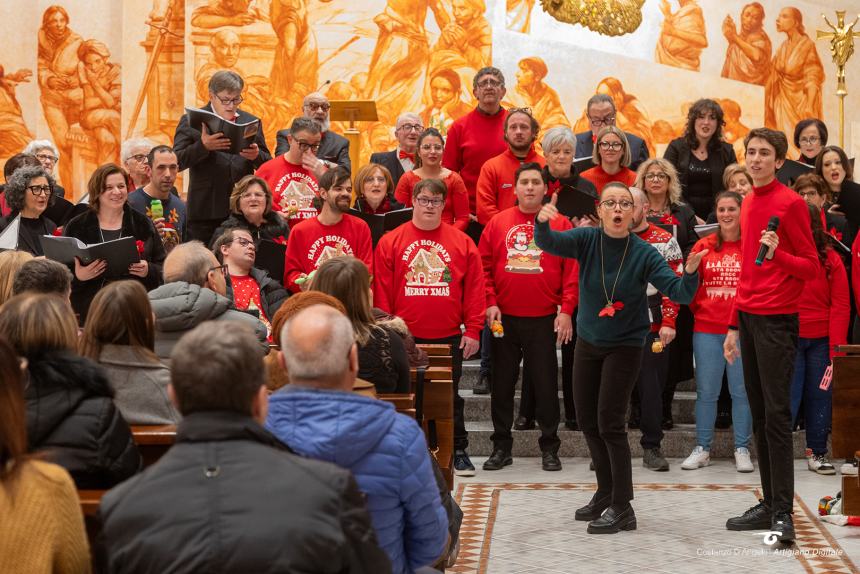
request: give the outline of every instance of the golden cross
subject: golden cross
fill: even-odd
[[[847,94],[847,88],[845,78],[845,65],[854,53],[854,37],[860,38],[860,32],[853,30],[859,18],[855,18],[851,24],[846,26],[845,21],[846,11],[836,11],[837,21],[835,27],[825,15],[821,15],[830,30],[817,30],[817,40],[825,39],[830,40],[830,50],[833,61],[837,68],[837,89],[836,94],[839,100],[840,147],[844,147],[844,99]]]

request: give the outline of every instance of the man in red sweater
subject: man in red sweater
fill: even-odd
[[[374,270],[374,305],[385,312],[403,318],[418,343],[442,343],[451,345],[453,365],[455,473],[462,476],[473,476],[475,470],[467,454],[468,438],[464,423],[464,402],[458,392],[463,359],[472,356],[479,349],[478,337],[484,322],[485,300],[484,279],[480,255],[474,243],[467,235],[441,220],[447,188],[439,180],[424,179],[413,187],[413,219],[383,236],[376,247]],[[465,325],[465,332],[461,332],[461,325]]]
[[[763,500],[740,516],[729,519],[726,526],[730,530],[769,530],[779,532],[780,542],[792,542],[795,536],[791,514],[794,491],[792,426],[790,402],[790,392],[799,333],[798,304],[806,279],[816,275],[819,263],[811,232],[809,209],[801,197],[775,179],[775,172],[784,162],[788,146],[784,133],[764,128],[750,130],[745,139],[747,167],[753,179],[753,190],[743,201],[741,213],[741,271],[731,324],[724,343],[724,353],[729,363],[742,357],[745,385],[751,410],[762,484]],[[761,266],[755,263],[761,244],[768,247],[767,255]],[[766,231],[771,216],[780,217],[777,231]]]
[[[322,136],[319,126],[311,118],[301,117],[293,121],[287,138],[290,147],[287,152],[266,162],[256,171],[256,175],[267,181],[273,196],[272,209],[280,213],[289,220],[291,227],[304,219],[315,217],[317,212],[314,202],[319,192],[319,179],[328,169],[325,163],[316,156]]]
[[[515,205],[516,199],[514,174],[525,163],[537,162],[542,168],[545,164],[545,159],[534,150],[534,142],[540,129],[537,121],[527,109],[511,109],[504,121],[504,140],[507,145],[507,149],[484,163],[477,182],[476,195],[477,218],[479,223],[484,226],[498,213]]]
[[[487,322],[491,325],[501,323],[503,335],[492,338],[492,387],[491,410],[494,429],[492,454],[483,465],[483,470],[498,470],[513,463],[511,458],[514,393],[522,359],[534,391],[537,423],[541,430],[540,445],[543,470],[550,471],[562,470],[557,453],[560,443],[557,431],[559,416],[556,345],[568,342],[572,336],[572,315],[578,299],[577,261],[544,253],[534,243],[534,216],[540,210],[548,186],[540,164],[531,161],[519,167],[514,174],[517,205],[506,209],[493,218],[485,228],[480,245],[486,288]],[[563,231],[573,227],[567,219],[559,216],[550,223],[552,230]]]
[[[307,288],[308,276],[329,258],[340,256],[353,256],[364,262],[372,270],[373,251],[370,230],[367,224],[361,219],[348,214],[351,198],[352,188],[349,171],[341,166],[337,166],[324,174],[320,180],[320,197],[322,201],[322,209],[317,217],[299,222],[290,232],[285,258],[284,286],[294,293]]]
[[[506,92],[504,76],[498,68],[486,67],[479,70],[473,80],[473,92],[478,102],[476,109],[455,121],[447,131],[447,139],[443,156],[443,166],[460,174],[468,191],[472,221],[467,232],[477,245],[482,227],[476,222],[476,186],[481,169],[486,161],[503,152],[506,148],[504,140],[504,122],[507,112],[500,104]]]

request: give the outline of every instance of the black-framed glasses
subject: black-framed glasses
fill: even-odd
[[[814,145],[818,144],[821,140],[818,136],[811,136],[809,137],[803,137],[798,140],[801,145]]]
[[[589,117],[588,118],[590,122],[593,126],[614,125],[616,117],[611,115],[603,118],[599,118]]]
[[[227,106],[231,105],[236,106],[240,105],[244,100],[244,98],[240,96],[235,98],[223,98],[219,96],[215,95],[215,97],[219,100],[222,105]]]
[[[476,84],[478,88],[484,88],[482,89],[493,88],[498,88],[504,85],[501,81],[494,79],[485,79],[480,81]]]
[[[55,163],[58,161],[58,157],[48,154],[41,153],[34,156],[40,161],[49,161],[53,163]]]
[[[35,196],[50,196],[52,190],[51,186],[47,185],[33,185],[26,188]]]
[[[225,263],[217,266],[211,267],[207,270],[207,274],[210,272],[220,270],[222,276],[226,279],[226,278],[228,274],[228,269]]]
[[[305,142],[297,141],[300,151],[304,152],[309,150],[316,153],[320,147],[320,144],[312,144]]]
[[[403,124],[396,129],[403,130],[407,132],[412,131],[422,132],[425,128],[420,124]]]
[[[438,207],[444,204],[445,199],[438,198],[418,197],[414,200],[419,206],[426,207],[430,206],[434,207]]]
[[[135,154],[131,156],[130,155],[128,159],[134,159],[136,162],[141,163],[146,163],[148,157],[147,154]]]
[[[627,200],[622,200],[618,201],[611,199],[607,200],[600,202],[601,206],[610,210],[614,210],[618,206],[623,211],[628,211],[632,209],[634,205],[633,201]]]
[[[328,103],[324,103],[310,102],[306,104],[305,103],[305,107],[311,111],[319,109],[326,112],[330,111],[331,105]]]
[[[621,142],[609,142],[603,141],[599,143],[600,149],[605,150],[618,150],[622,149],[624,144]]]
[[[242,248],[250,246],[256,251],[256,246],[253,240],[248,239],[241,237],[234,237],[233,241],[238,243]]]

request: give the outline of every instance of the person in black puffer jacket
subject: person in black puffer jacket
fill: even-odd
[[[28,450],[43,453],[49,461],[64,467],[71,475],[78,489],[108,489],[141,470],[141,459],[133,440],[130,429],[111,399],[113,394],[105,374],[99,366],[73,352],[77,339],[76,321],[68,302],[55,295],[23,294],[6,301],[0,312],[0,335],[6,338],[27,362],[26,397]]]
[[[265,180],[253,175],[248,175],[239,180],[234,187],[230,197],[230,214],[215,231],[210,241],[210,246],[226,231],[230,229],[242,228],[250,231],[256,243],[262,240],[267,240],[282,244],[286,244],[289,233],[289,227],[287,221],[278,213],[272,210],[272,194]]]

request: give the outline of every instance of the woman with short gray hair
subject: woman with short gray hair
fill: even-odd
[[[28,252],[36,256],[44,255],[40,239],[41,235],[52,235],[58,226],[44,215],[45,210],[56,201],[53,193],[54,179],[47,170],[39,166],[25,166],[15,171],[5,185],[5,195],[7,204],[12,210],[8,217],[0,219],[0,232],[4,229],[20,215],[20,221],[16,249]]]
[[[49,140],[33,140],[24,148],[23,153],[34,155],[49,174],[53,175],[57,164],[59,161],[59,152],[56,146]],[[65,189],[55,182],[53,188],[54,195],[63,198],[65,195]]]

